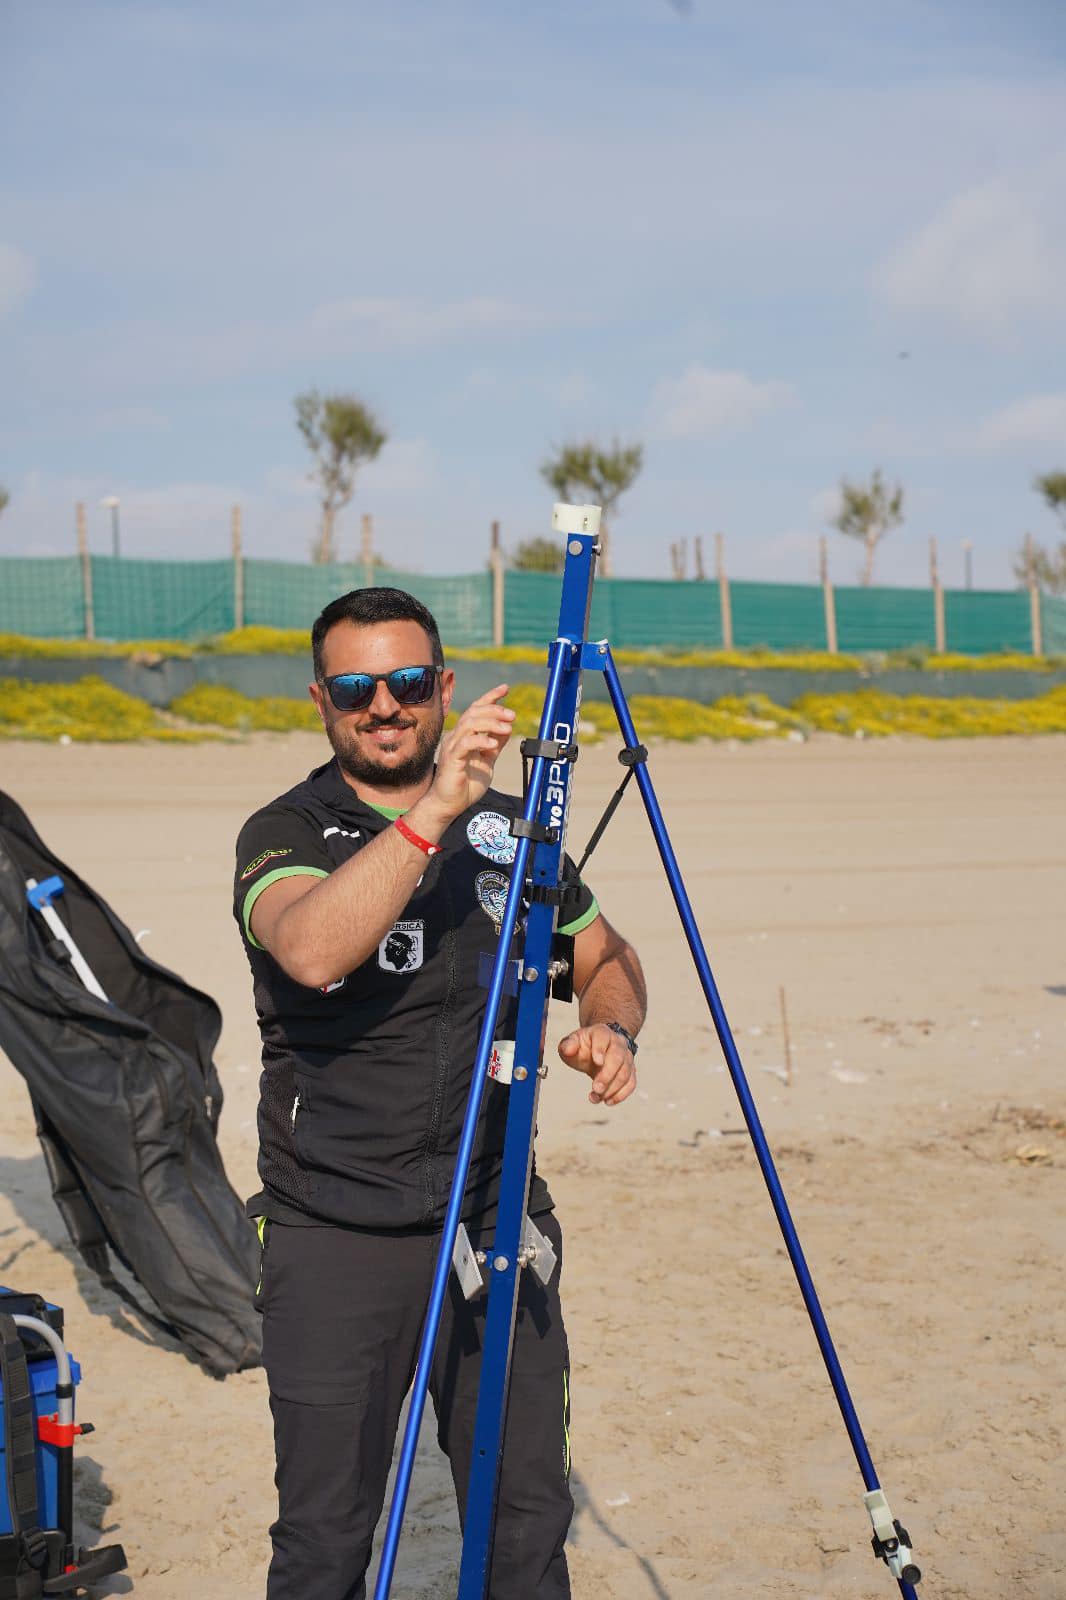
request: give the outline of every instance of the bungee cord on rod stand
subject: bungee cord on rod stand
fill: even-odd
[[[449,1273],[455,1266],[465,1293],[477,1292],[481,1262],[489,1267],[489,1295],[457,1600],[484,1600],[488,1588],[519,1279],[523,1269],[549,1275],[555,1263],[544,1259],[536,1230],[525,1215],[540,1085],[546,1072],[543,1060],[544,1021],[553,981],[567,965],[556,935],[558,908],[566,893],[563,864],[583,671],[602,672],[624,743],[619,759],[627,770],[582,856],[582,867],[598,843],[634,774],[693,960],[864,1485],[863,1501],[873,1528],[872,1548],[896,1580],[903,1600],[917,1600],[914,1586],[922,1577],[911,1551],[909,1535],[892,1513],[879,1481],[752,1095],[648,770],[648,750],[640,744],[608,642],[587,641],[600,508],[556,505],[552,527],[567,537],[558,635],[549,648],[549,677],[537,740],[524,742],[523,755],[529,762],[522,818],[514,822],[515,854],[449,1202],[430,1296],[373,1600],[388,1600]],[[508,952],[525,901],[524,953],[518,965],[518,1017],[498,1213],[493,1244],[475,1256],[465,1240],[460,1213],[501,1001],[510,963]]]

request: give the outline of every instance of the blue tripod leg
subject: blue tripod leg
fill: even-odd
[[[909,1540],[888,1509],[798,1236],[722,1002],[645,760],[636,763],[636,776],[652,831],[726,1061],[843,1420],[867,1491],[864,1500],[874,1528],[874,1548],[896,1578],[904,1600],[918,1600],[913,1586],[922,1576],[911,1558]],[[601,666],[623,739],[630,750],[641,749],[615,663],[608,647],[597,646],[586,649],[586,667]]]

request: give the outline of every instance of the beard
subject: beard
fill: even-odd
[[[438,707],[434,715],[421,722],[401,715],[391,721],[373,722],[369,726],[379,729],[394,727],[398,732],[411,727],[416,728],[416,745],[411,754],[399,764],[390,764],[364,749],[360,744],[358,732],[350,729],[340,720],[327,722],[325,730],[340,767],[351,779],[379,788],[405,788],[421,781],[431,772],[436,752],[443,730],[443,710]]]

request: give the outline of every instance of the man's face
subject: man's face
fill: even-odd
[[[430,700],[422,705],[403,706],[393,698],[385,681],[377,682],[373,702],[362,711],[338,712],[324,689],[316,683],[309,688],[341,768],[354,780],[378,788],[406,788],[423,780],[431,770],[454,688],[454,674],[448,669],[441,674]],[[401,667],[429,665],[433,660],[430,640],[420,625],[409,620],[363,626],[344,621],[334,625],[323,640],[324,677],[353,672],[384,674]]]

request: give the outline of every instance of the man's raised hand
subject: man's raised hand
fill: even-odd
[[[496,761],[512,734],[515,712],[501,703],[508,691],[508,685],[502,683],[475,700],[461,715],[455,727],[443,738],[438,755],[436,773],[428,799],[434,800],[454,818],[483,797],[491,782]]]

